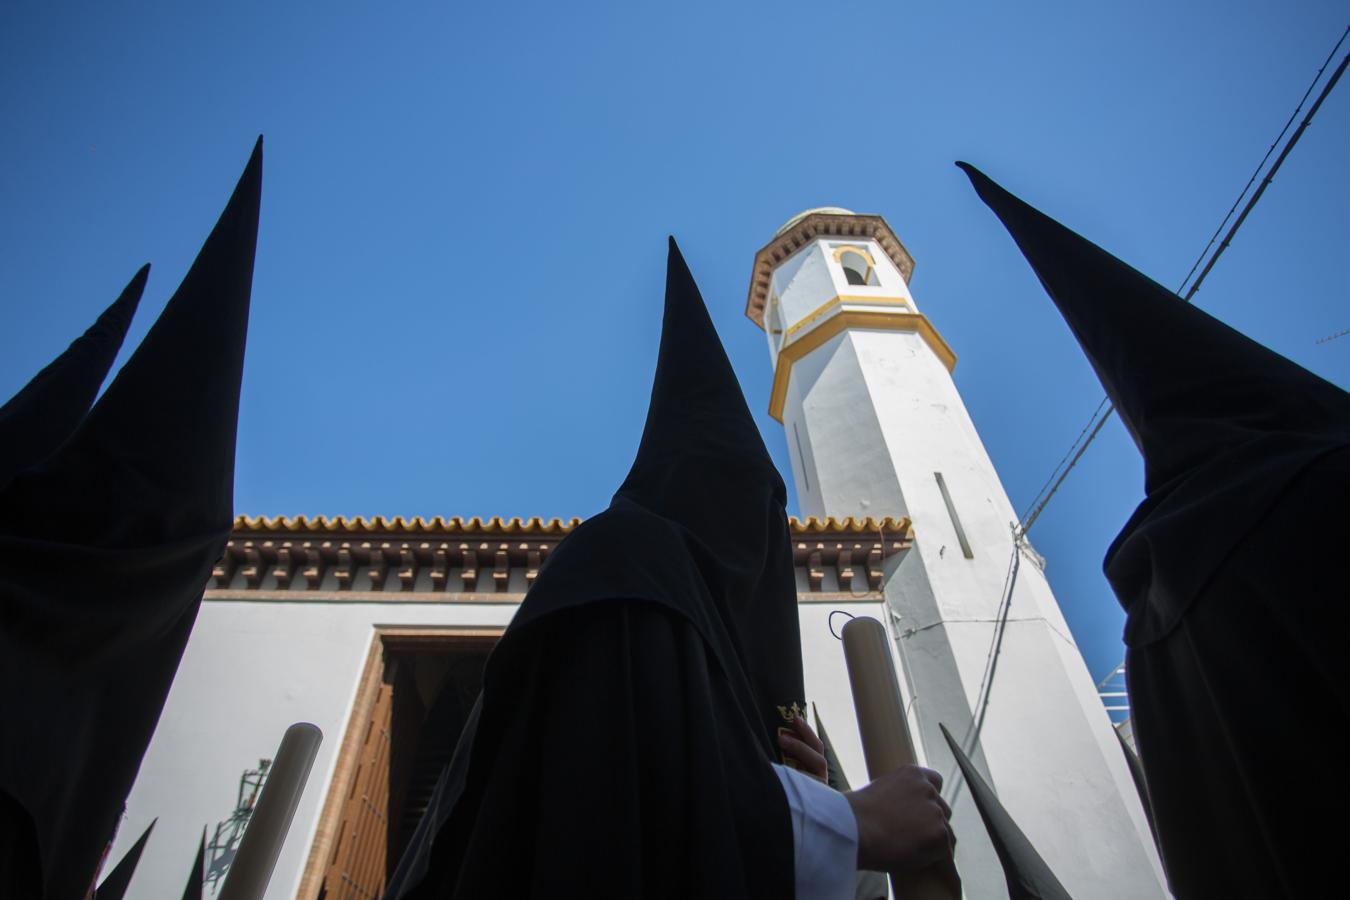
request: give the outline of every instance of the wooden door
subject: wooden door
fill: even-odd
[[[357,767],[347,796],[343,801],[331,858],[323,879],[320,896],[328,900],[379,900],[385,889],[389,798],[389,763],[392,717],[393,671],[387,671],[381,681],[357,756]]]

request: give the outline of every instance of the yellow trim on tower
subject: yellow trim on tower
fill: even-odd
[[[912,310],[912,302],[905,297],[885,296],[836,295],[817,308],[787,329],[786,336],[789,339],[799,331],[811,325],[832,309],[846,303],[853,303],[903,306]]]
[[[846,252],[853,252],[863,257],[871,267],[875,267],[875,260],[870,253],[864,246],[851,244],[844,244],[834,248],[833,253],[833,257],[836,263],[842,264],[842,254]]]
[[[799,339],[785,345],[778,355],[768,413],[782,424],[782,415],[793,364],[843,331],[855,328],[862,329],[916,332],[925,341],[950,372],[957,362],[955,353],[923,314],[884,310],[844,310],[831,317]]]

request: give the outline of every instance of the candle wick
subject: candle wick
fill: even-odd
[[[844,610],[837,610],[830,611],[827,621],[827,625],[832,636],[842,641],[842,635],[836,632],[833,623],[835,615],[844,615],[851,619],[855,618],[854,615]]]

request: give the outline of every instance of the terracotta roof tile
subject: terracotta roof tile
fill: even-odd
[[[382,535],[566,535],[580,523],[582,519],[504,518],[456,517],[411,518],[375,516],[337,517],[299,515],[291,517],[239,516],[234,521],[235,534],[316,533]],[[812,517],[804,519],[789,517],[791,532],[794,537],[825,534],[886,534],[896,537],[906,537],[913,531],[908,517],[862,518]]]

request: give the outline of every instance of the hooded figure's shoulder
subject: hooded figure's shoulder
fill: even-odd
[[[636,504],[620,501],[580,525],[551,552],[513,621],[507,635],[524,631],[548,619],[601,602],[618,601],[652,604],[689,621],[702,631],[710,624],[701,597],[707,589],[688,550],[689,537],[681,526]]]

